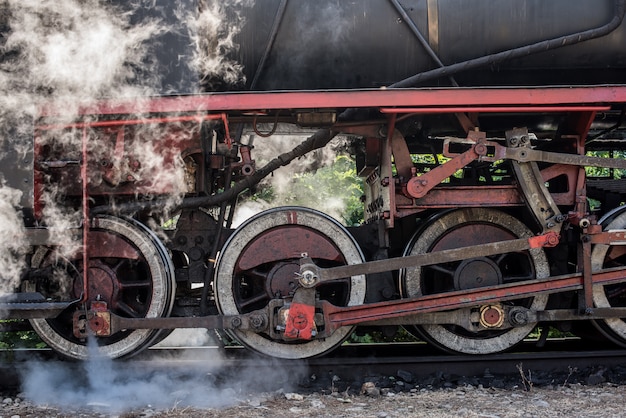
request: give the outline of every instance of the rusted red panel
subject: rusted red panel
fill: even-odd
[[[592,104],[621,103],[626,102],[626,86],[595,86],[590,87],[520,88],[511,88],[397,89],[334,91],[303,91],[220,93],[179,97],[168,97],[128,100],[104,101],[80,108],[79,114],[135,114],[193,112],[214,112],[269,109],[356,108],[369,107],[416,107],[423,108],[435,106],[454,108],[464,106],[510,106],[514,107],[523,106],[561,106],[578,105],[582,103]],[[40,116],[51,116],[63,113],[52,103],[40,109]]]
[[[610,106],[544,106],[495,106],[485,107],[487,106],[478,107],[469,105],[462,107],[450,107],[446,106],[440,107],[415,107],[383,108],[379,109],[381,113],[389,114],[390,113],[412,113],[423,114],[454,113],[467,112],[474,113],[496,113],[519,112],[533,113],[550,112],[589,112],[606,111],[610,110]]]
[[[250,243],[245,250],[246,257],[239,260],[238,269],[242,271],[246,271],[263,264],[291,258],[298,259],[305,253],[313,259],[340,261],[342,256],[338,249],[321,233],[310,228],[297,225],[285,225],[266,231]]]

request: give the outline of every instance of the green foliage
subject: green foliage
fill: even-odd
[[[34,331],[21,331],[17,332],[0,332],[0,349],[27,348],[45,348],[46,344],[42,341]]]
[[[399,327],[396,333],[391,336],[385,336],[381,331],[375,330],[371,330],[366,333],[360,333],[357,327],[357,331],[352,333],[346,341],[346,344],[362,344],[385,343],[415,342],[420,340],[414,336],[403,327]]]
[[[337,155],[331,165],[322,167],[313,172],[298,173],[294,175],[287,189],[278,196],[277,192],[269,185],[258,189],[251,200],[261,200],[278,205],[291,205],[315,208],[338,217],[346,225],[350,226],[360,224],[363,220],[363,204],[360,199],[363,194],[362,181],[357,175],[355,161],[347,155]]]
[[[0,349],[25,348],[43,348],[47,346],[34,331],[17,331],[15,332],[0,332]],[[0,323],[4,323],[19,322],[19,320],[0,320]]]
[[[586,167],[585,169],[588,177],[601,177],[606,178],[617,179],[626,178],[626,170],[620,169],[616,169],[593,167]],[[616,151],[591,151],[587,153],[588,156],[592,156],[596,157],[607,158],[626,159],[626,151],[614,150]]]

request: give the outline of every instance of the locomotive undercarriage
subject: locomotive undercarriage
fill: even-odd
[[[160,340],[172,328],[201,328],[225,330],[244,345],[263,354],[285,358],[305,358],[324,354],[342,343],[356,326],[402,326],[446,351],[483,355],[506,350],[523,340],[536,325],[591,321],[607,339],[626,345],[624,252],[626,216],[618,186],[594,187],[593,194],[601,202],[600,210],[589,210],[585,166],[609,170],[626,168],[624,159],[585,156],[585,140],[619,118],[626,95],[623,86],[566,89],[450,89],[224,94],[155,99],[142,106],[145,113],[135,117],[132,103],[104,103],[83,110],[84,118],[70,124],[54,122],[57,114],[46,108],[36,126],[34,219],[42,219],[44,193],[50,185],[66,185],[62,201],[89,222],[77,222],[72,233],[82,245],[78,251],[63,253],[56,236],[41,222],[27,226],[33,249],[21,289],[0,305],[3,318],[26,318],[47,343],[66,357],[87,358],[87,337],[94,334],[105,353],[112,357],[130,356]],[[276,208],[256,215],[234,230],[229,227],[238,194],[281,166],[311,150],[325,146],[335,134],[350,135],[357,142],[357,171],[364,180],[365,225],[348,229],[323,212],[297,207]],[[299,146],[258,169],[251,157],[252,147],[237,141],[236,130],[263,124],[297,126],[315,132]],[[184,172],[184,199],[163,205],[176,186],[172,180],[141,177],[142,162],[127,151],[138,138],[155,146],[163,156],[163,165],[179,163]],[[111,151],[95,160],[89,142],[112,140]],[[178,216],[164,231],[155,226],[154,217],[168,210]],[[59,132],[75,136],[71,149],[49,147]]]

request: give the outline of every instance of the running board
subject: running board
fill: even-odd
[[[53,302],[47,299],[38,292],[25,292],[0,296],[0,319],[22,319],[45,318],[56,318],[61,312],[78,301],[73,301]]]

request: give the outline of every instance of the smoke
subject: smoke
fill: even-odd
[[[199,77],[194,70],[223,77],[230,83],[241,76],[237,66],[220,57],[235,48],[232,38],[237,29],[235,19],[231,25],[226,25],[226,8],[231,5],[249,4],[250,1],[207,2],[200,14],[194,2],[151,0],[140,0],[132,2],[95,0],[0,0],[0,163],[8,150],[23,155],[33,154],[33,125],[42,104],[55,111],[54,124],[74,121],[81,105],[103,98],[138,98],[163,93],[190,93],[198,90]],[[176,152],[179,138],[157,125],[147,125],[127,134],[122,145],[124,155],[115,155],[116,136],[91,132],[87,151],[92,161],[110,164],[110,178],[95,170],[90,173],[90,185],[96,187],[104,181],[112,188],[132,182],[138,186],[132,191],[145,197],[145,191],[161,190],[170,195],[170,207],[176,206],[188,190],[185,174],[185,163]],[[78,243],[72,242],[70,234],[64,234],[70,226],[76,227],[81,222],[77,214],[65,207],[70,187],[76,187],[77,178],[60,182],[53,169],[45,173],[46,190],[41,197],[44,205],[43,224],[51,228],[57,240],[65,243],[59,252],[68,256],[76,250]],[[38,146],[52,150],[49,159],[80,161],[82,131],[67,129],[39,132]],[[8,160],[0,170],[11,170],[12,161]],[[143,100],[137,99],[137,113],[141,112]],[[20,204],[32,203],[32,196],[27,196]],[[3,259],[10,259],[10,253],[3,250]],[[21,185],[10,184],[6,186],[21,189]],[[169,138],[168,144],[162,142],[165,137]]]
[[[148,41],[168,30],[155,19],[146,19],[140,23],[131,23],[132,10],[121,11],[96,0],[7,0],[9,11],[8,21],[10,30],[5,41],[5,53],[13,54],[3,64],[5,88],[13,94],[17,93],[30,104],[40,98],[53,98],[63,100],[65,105],[78,104],[85,100],[106,96],[112,97],[133,96],[150,93],[159,80],[145,78],[146,70],[158,63],[150,58]],[[65,113],[72,115],[71,108],[64,108]],[[143,69],[141,78],[137,77],[139,68]],[[157,72],[152,77],[159,77]]]
[[[151,71],[157,63],[151,58],[149,41],[166,30],[157,19],[151,18],[130,24],[134,11],[117,9],[107,3],[95,0],[5,0],[0,6],[0,115],[0,159],[5,178],[20,168],[13,157],[17,156],[17,161],[32,161],[33,139],[33,123],[38,113],[39,106],[45,103],[61,111],[65,121],[74,120],[79,105],[104,96],[115,97],[144,95],[154,91],[159,82],[159,71]],[[2,193],[8,198],[3,200],[1,219],[15,220],[11,231],[18,236],[9,243],[3,243],[0,249],[0,258],[12,266],[4,268],[2,289],[14,286],[15,272],[23,268],[23,257],[15,257],[16,246],[26,244],[22,229],[14,225],[24,225],[19,213],[20,205],[32,204],[32,196],[23,196],[21,202],[14,198],[23,184],[15,181],[4,187]],[[66,234],[68,227],[78,225],[76,214],[57,204],[65,195],[65,191],[49,187],[44,194],[44,222],[59,241],[63,233],[67,235],[65,253],[73,253],[78,245]],[[60,151],[61,158],[76,157],[70,148],[76,148],[78,135],[53,135],[56,149],[66,149],[66,154]],[[32,165],[21,169],[28,171],[32,181]],[[155,74],[149,80],[145,74]]]
[[[361,192],[353,171],[351,161],[347,156],[349,143],[347,138],[339,136],[333,139],[328,146],[308,154],[275,171],[259,184],[256,195],[238,205],[233,222],[236,226],[255,214],[272,207],[290,205],[310,207],[324,212],[345,224],[349,223],[346,214],[347,207],[351,200],[360,198]],[[254,156],[258,164],[263,165],[263,162],[292,149],[303,140],[303,136],[291,135],[277,135],[270,138],[263,138],[255,143]],[[339,163],[350,166],[344,171],[339,170],[333,171],[334,166]],[[339,161],[341,155],[346,160]]]
[[[153,410],[191,407],[202,408],[219,408],[233,405],[245,401],[249,394],[282,389],[288,391],[305,377],[306,366],[291,363],[289,368],[281,366],[278,360],[261,358],[247,359],[238,358],[236,367],[224,366],[228,359],[223,357],[222,352],[215,348],[202,348],[183,351],[175,355],[157,354],[153,359],[129,363],[114,361],[97,353],[97,348],[93,342],[90,348],[93,354],[85,363],[50,362],[30,362],[23,373],[22,390],[26,398],[35,404],[56,406],[65,409],[87,408],[102,413],[119,413],[141,408],[149,408]]]
[[[254,4],[254,0],[202,0],[200,4],[200,13],[195,14],[188,19],[190,34],[194,47],[195,53],[191,64],[202,77],[202,84],[208,91],[214,91],[232,88],[242,87],[245,82],[242,65],[229,57],[237,52],[239,47],[234,40],[236,36],[240,31],[245,22],[241,14],[242,7],[250,7]]]
[[[3,237],[0,241],[0,295],[13,292],[17,288],[22,270],[25,253],[25,240],[23,222],[20,215],[14,208],[18,206],[22,193],[18,190],[10,188],[0,184],[0,231],[2,229]]]

